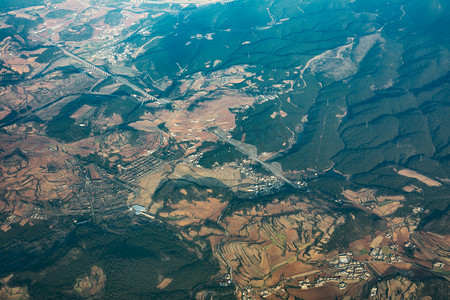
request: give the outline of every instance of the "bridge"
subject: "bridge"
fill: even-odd
[[[150,100],[156,102],[161,105],[164,105],[172,103],[169,99],[159,99],[149,94],[145,91],[137,86],[129,82],[125,79],[121,77],[112,74],[108,72],[101,69],[93,64],[74,54],[64,49],[60,46],[36,34],[31,35],[35,37],[42,41],[58,48],[67,56],[79,62],[83,65],[88,69],[96,73],[105,77],[111,77],[116,81],[120,83],[129,87],[143,96],[145,100]]]

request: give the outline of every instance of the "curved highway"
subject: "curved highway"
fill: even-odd
[[[75,60],[81,63],[86,67],[96,73],[106,77],[111,77],[116,81],[120,83],[129,87],[143,96],[145,99],[154,101],[162,105],[172,103],[169,99],[159,99],[149,94],[142,89],[131,83],[127,80],[121,77],[112,74],[103,70],[89,62],[78,56],[64,49],[51,41],[44,38],[36,34],[31,35],[42,41],[58,48],[66,55]]]

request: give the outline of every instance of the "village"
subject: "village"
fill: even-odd
[[[240,161],[231,162],[220,165],[217,163],[214,164],[213,169],[215,168],[224,169],[224,167],[232,167],[238,169],[242,176],[242,177],[250,180],[254,182],[254,184],[247,184],[241,188],[241,191],[247,194],[247,197],[252,198],[268,195],[279,191],[285,187],[285,182],[281,180],[272,174],[266,174],[256,170],[255,165],[250,159],[244,159]],[[185,162],[196,168],[204,168],[199,163],[203,153],[194,153],[183,160]],[[307,182],[303,181],[297,181],[296,184],[299,188],[303,188],[307,186]]]
[[[306,290],[316,288],[324,287],[325,285],[332,284],[336,286],[341,290],[345,290],[350,283],[355,283],[362,280],[367,280],[371,277],[371,273],[368,271],[366,263],[355,259],[352,252],[347,252],[345,253],[341,253],[333,260],[329,262],[330,268],[319,272],[314,272],[313,274],[304,276],[303,280],[281,283],[275,286],[261,290],[250,286],[248,286],[242,290],[242,299],[246,300],[263,298],[267,298],[272,295],[281,296],[286,295],[287,289],[297,289]]]

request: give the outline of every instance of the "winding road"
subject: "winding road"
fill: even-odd
[[[225,236],[219,243],[217,247],[217,251],[219,255],[222,259],[227,265],[229,269],[230,280],[233,281],[233,268],[232,266],[225,257],[222,251],[223,242],[229,237],[229,233],[226,227],[227,226],[222,226],[220,223],[220,221],[225,211],[227,210],[228,205],[225,207],[217,220],[217,224],[222,227],[223,227],[225,232]]]

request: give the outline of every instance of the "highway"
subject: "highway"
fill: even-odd
[[[248,149],[246,149],[244,145],[237,141],[232,139],[228,138],[225,132],[218,128],[208,128],[207,130],[216,136],[220,139],[234,146],[237,150],[246,155],[255,161],[259,163],[267,170],[291,186],[297,189],[300,188],[294,184],[285,177],[278,168],[273,165],[266,163],[258,158],[257,155]],[[227,265],[229,270],[231,281],[233,280],[233,268],[232,266],[225,257],[222,251],[222,247],[225,240],[229,238],[229,233],[226,227],[226,224],[222,226],[220,223],[223,215],[227,208],[226,206],[217,220],[218,225],[224,228],[225,232],[225,237],[221,240],[217,246],[217,251],[219,255],[222,259]]]
[[[271,164],[265,163],[266,162],[260,160],[254,153],[252,153],[243,147],[239,142],[232,139],[229,139],[223,131],[217,128],[218,129],[208,129],[209,133],[210,132],[225,142],[229,143],[230,144],[236,148],[237,150],[246,155],[255,161],[261,164],[265,169],[269,171],[274,175],[296,189],[300,188],[299,187],[286,178],[281,172],[281,170],[280,170]]]
[[[133,84],[129,82],[124,78],[117,76],[103,70],[89,62],[74,54],[64,49],[51,41],[44,38],[36,34],[31,35],[35,37],[42,41],[58,48],[66,55],[82,64],[87,68],[100,75],[113,78],[114,80],[120,83],[129,87],[140,94],[145,98],[143,99],[154,101],[161,105],[165,105],[173,102],[167,99],[159,99],[147,93],[147,92]]]

